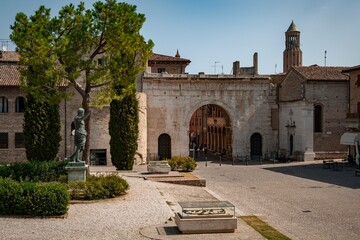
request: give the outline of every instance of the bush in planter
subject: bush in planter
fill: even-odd
[[[196,168],[197,164],[193,158],[189,157],[187,157],[173,156],[168,162],[171,168],[171,170],[177,170],[188,171],[192,171]]]
[[[123,179],[117,175],[109,175],[105,176],[88,176],[86,181],[77,181],[69,182],[68,186],[70,190],[71,199],[78,200],[94,200],[99,199],[112,198],[120,195],[124,193],[129,189],[129,184]]]
[[[18,182],[9,178],[5,179],[0,177],[0,214],[11,215],[25,215],[40,216],[61,215],[67,212],[70,199],[66,185],[54,182],[45,183],[25,182]]]

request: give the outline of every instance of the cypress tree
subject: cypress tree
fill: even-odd
[[[110,110],[109,133],[111,138],[110,143],[110,149],[112,164],[119,170],[132,170],[134,161],[134,159],[138,144],[137,145],[138,135],[138,124],[139,120],[138,111],[138,102],[135,90],[132,90],[121,98],[116,100],[113,100],[110,105]]]
[[[49,161],[55,159],[59,150],[61,138],[60,131],[61,125],[60,121],[59,104],[53,103],[41,102],[37,100],[32,96],[28,94],[25,108],[23,130],[27,160]]]

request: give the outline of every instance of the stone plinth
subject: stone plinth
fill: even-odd
[[[86,181],[86,170],[88,166],[83,162],[69,162],[65,168],[68,172],[68,181],[78,181],[76,180]]]
[[[181,209],[181,213],[175,213],[175,222],[178,228],[181,232],[185,234],[204,233],[227,233],[234,232],[237,227],[237,219],[235,215],[235,206],[227,201],[211,201],[201,202],[197,201],[191,202],[179,202]]]
[[[147,167],[148,172],[153,174],[154,173],[162,173],[167,174],[169,173],[171,169],[170,166],[167,161],[149,161],[149,163]]]
[[[178,212],[175,216],[175,221],[178,228],[183,234],[207,233],[229,233],[234,232],[237,227],[237,218],[233,217],[218,217],[210,218],[212,217],[194,218],[182,218]]]

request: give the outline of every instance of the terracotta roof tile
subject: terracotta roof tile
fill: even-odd
[[[20,84],[20,73],[17,65],[0,65],[0,86],[19,86]]]
[[[348,76],[342,73],[343,70],[347,69],[347,67],[325,67],[314,65],[312,66],[293,67],[293,69],[303,76],[305,78],[308,80],[349,80]]]
[[[344,70],[343,71],[344,73],[348,73],[353,71],[357,71],[360,70],[360,65],[356,65],[358,66],[351,67]]]
[[[19,60],[19,54],[17,52],[13,51],[1,51],[0,54],[0,62],[18,62]]]
[[[149,61],[163,61],[180,62],[186,62],[190,63],[191,61],[188,59],[184,59],[184,58],[168,56],[159,54],[154,54],[149,57]]]

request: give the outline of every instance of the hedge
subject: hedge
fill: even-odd
[[[123,179],[117,175],[113,175],[101,176],[91,176],[93,175],[88,176],[86,181],[77,181],[69,182],[68,186],[70,190],[71,199],[78,200],[93,200],[100,199],[111,198],[122,195],[125,191],[129,189],[129,184]]]
[[[66,185],[54,182],[43,183],[27,182],[18,182],[9,178],[0,178],[0,214],[5,215],[22,215],[43,216],[62,215],[67,213],[70,200],[70,196]]]
[[[65,167],[69,161],[58,161],[54,160],[52,161],[29,161],[22,163],[12,163],[14,164],[0,166],[0,177],[7,178],[11,178],[18,181],[23,180],[37,182],[67,181],[67,170],[66,172]]]

